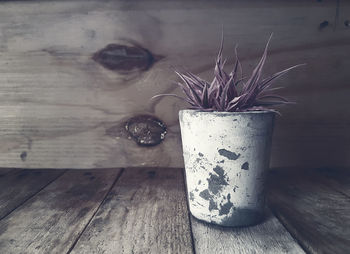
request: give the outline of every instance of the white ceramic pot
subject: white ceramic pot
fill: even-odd
[[[179,114],[185,166],[186,181],[190,211],[193,216],[204,221],[224,226],[246,226],[256,224],[263,218],[265,202],[265,174],[269,164],[271,141],[275,113],[267,111],[241,112],[205,112],[194,110],[181,110]]]

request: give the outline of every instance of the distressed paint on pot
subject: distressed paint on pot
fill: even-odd
[[[274,113],[266,111],[244,112],[205,112],[194,110],[181,110],[179,114],[186,178],[189,205],[191,214],[198,219],[224,226],[244,226],[256,224],[263,219],[265,201],[265,173],[269,165],[271,142],[274,118]]]

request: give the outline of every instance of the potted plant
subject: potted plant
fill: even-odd
[[[210,83],[189,72],[175,72],[183,81],[178,83],[186,97],[181,99],[186,101],[191,105],[190,109],[180,111],[179,114],[189,207],[192,215],[198,219],[223,226],[246,226],[258,223],[263,217],[265,202],[265,193],[264,188],[266,170],[269,166],[271,139],[276,110],[269,108],[274,105],[291,103],[286,99],[273,93],[277,88],[270,88],[273,81],[299,65],[294,66],[274,74],[266,78],[262,78],[262,71],[266,58],[270,37],[260,61],[247,79],[242,78],[241,66],[235,49],[236,58],[234,66],[231,72],[227,73],[224,69],[225,62],[222,57],[223,45],[223,37],[216,61],[213,79]],[[169,95],[179,97],[174,94],[161,94],[154,97]]]

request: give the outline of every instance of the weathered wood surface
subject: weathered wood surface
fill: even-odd
[[[5,168],[0,168],[0,178],[5,176],[7,174],[12,171],[12,172],[16,170],[17,172],[18,170],[19,169]]]
[[[341,193],[350,197],[350,173],[348,169],[349,168],[320,168],[315,170],[314,169],[312,176],[317,175],[318,177],[318,181],[322,182],[328,186]]]
[[[262,223],[255,226],[240,228],[226,228],[217,226],[209,225],[196,219],[191,217],[192,230],[194,239],[195,253],[200,254],[210,254],[214,253],[218,254],[235,253],[239,254],[264,253],[272,254],[279,253],[294,253],[296,254],[305,253],[274,215],[273,216],[268,210],[266,220]]]
[[[170,253],[192,253],[192,247],[190,227],[184,188],[183,176],[180,169],[169,168],[145,169],[126,169],[79,240],[71,253]]]
[[[23,253],[67,253],[84,228],[96,211],[115,181],[120,171],[119,169],[102,169],[98,172],[84,171],[69,171],[48,186],[34,197],[0,221],[0,253],[12,254]]]
[[[7,216],[0,216],[0,253],[161,253],[226,253],[304,253],[303,249],[308,253],[347,253],[350,245],[350,229],[348,185],[348,170],[337,170],[331,171],[326,169],[302,170],[279,169],[270,174],[269,181],[268,198],[273,214],[268,211],[266,220],[258,225],[245,228],[223,228],[201,222],[189,216],[185,198],[183,176],[180,169],[168,168],[130,168],[123,171],[116,169],[103,169],[76,171],[29,170],[11,169],[0,169],[0,204],[6,207],[0,207],[0,211],[9,210],[6,205],[13,204]],[[31,197],[24,195],[32,189]]]
[[[37,193],[44,188],[58,177],[64,173],[64,170],[28,170],[12,169],[6,174],[0,177],[0,220]]]
[[[281,92],[299,104],[281,109],[284,117],[277,120],[272,151],[272,166],[297,165],[311,166],[338,165],[349,165],[350,135],[348,128],[350,121],[348,102],[350,91],[348,87],[350,60],[350,29],[344,25],[350,6],[350,1],[341,1],[339,14],[336,18],[336,1],[276,1],[272,0],[264,1],[197,1],[72,1],[4,1],[0,3],[0,123],[0,166],[6,167],[89,168],[125,166],[183,166],[177,116],[178,109],[185,107],[180,101],[170,98],[148,101],[154,94],[166,92],[180,93],[172,83],[176,78],[171,67],[187,66],[193,72],[209,78],[219,43],[222,24],[224,24],[226,45],[224,54],[232,54],[235,42],[239,44],[240,54],[243,65],[250,71],[262,51],[263,47],[270,33],[274,32],[269,58],[265,70],[270,73],[291,65],[306,62],[308,65],[289,74],[275,85],[288,87]],[[157,116],[167,127],[167,133],[163,142],[153,147],[140,147],[125,131],[125,121],[138,114],[149,114]],[[144,139],[159,140],[159,126],[142,118],[139,127],[143,131]],[[147,136],[148,130],[154,131],[154,135]]]
[[[269,201],[270,206],[273,211],[289,231],[309,253],[335,253],[348,253],[350,245],[350,198],[340,192],[333,189],[323,182],[318,181],[317,177],[307,172],[300,174],[300,171],[286,170],[277,170],[272,172],[270,176]]]

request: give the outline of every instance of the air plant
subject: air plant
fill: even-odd
[[[232,70],[229,74],[224,70],[225,62],[222,55],[224,40],[222,35],[221,45],[216,60],[214,71],[214,78],[210,83],[194,74],[187,71],[182,72],[175,71],[182,81],[177,83],[180,87],[186,96],[182,97],[175,94],[160,94],[151,98],[163,96],[175,96],[185,101],[190,104],[192,109],[204,111],[242,112],[245,111],[268,111],[279,112],[269,107],[275,105],[292,103],[285,98],[274,93],[278,88],[271,88],[272,82],[293,69],[303,64],[293,66],[276,73],[266,78],[262,78],[262,70],[266,60],[267,55],[267,51],[272,35],[271,35],[267,43],[263,54],[260,60],[252,72],[249,78],[242,78],[242,69],[237,52],[237,47],[235,47],[235,62]],[[239,70],[241,75],[238,75]]]

